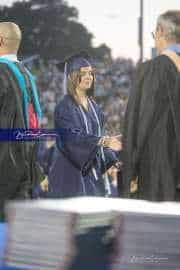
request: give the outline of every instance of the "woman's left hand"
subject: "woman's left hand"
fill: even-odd
[[[48,180],[46,177],[40,184],[41,190],[44,192],[48,192],[49,184]]]

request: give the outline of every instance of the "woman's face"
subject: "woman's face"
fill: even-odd
[[[89,67],[84,67],[80,68],[80,82],[78,87],[82,90],[85,90],[90,89],[93,81],[93,71],[92,67],[88,66]]]

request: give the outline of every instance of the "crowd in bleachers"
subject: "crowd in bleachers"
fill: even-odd
[[[122,59],[117,59],[108,65],[100,64],[102,63],[97,64],[96,73],[96,97],[97,101],[102,107],[105,114],[106,123],[105,126],[108,134],[119,134],[122,130],[123,117],[125,112],[129,90],[131,86],[132,75],[134,70],[134,66],[132,60]],[[40,100],[43,112],[42,127],[53,127],[53,114],[55,106],[63,94],[63,73],[60,72],[54,62],[44,64],[42,60],[38,65],[38,69],[36,71],[38,87],[40,92]]]

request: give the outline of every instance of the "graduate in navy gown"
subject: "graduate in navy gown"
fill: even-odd
[[[67,92],[57,106],[55,110],[55,128],[58,129],[59,137],[57,140],[57,145],[59,150],[59,154],[51,170],[49,177],[49,182],[51,194],[55,197],[60,198],[79,196],[107,196],[111,195],[111,190],[109,180],[106,171],[113,165],[118,162],[118,160],[114,151],[120,151],[122,147],[121,143],[117,137],[113,137],[103,136],[104,115],[99,106],[95,101],[94,96],[94,82],[95,78],[93,65],[89,56],[86,53],[82,52],[65,60],[65,86]]]

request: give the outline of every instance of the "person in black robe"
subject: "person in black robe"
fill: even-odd
[[[6,141],[8,142],[1,141],[0,144],[0,214],[0,221],[4,220],[4,203],[9,200],[30,198],[34,181],[40,181],[44,179],[44,175],[41,169],[36,162],[36,150],[34,142],[20,142]],[[23,129],[27,128],[25,119],[24,102],[24,98],[16,77],[8,65],[0,61],[0,129],[15,129],[19,128]],[[23,65],[17,60],[17,53],[21,40],[21,32],[19,28],[16,24],[9,22],[0,23],[0,59],[5,59],[16,64],[18,68],[24,69]]]
[[[154,37],[158,55],[155,59],[142,63],[137,70],[130,95],[125,117],[124,140],[124,162],[123,179],[124,197],[131,197],[130,191],[131,183],[137,185],[136,198],[156,201],[175,201],[180,199],[180,192],[179,188],[180,178],[180,107],[180,82],[179,78],[180,64],[180,11],[168,11],[158,18],[156,30]]]
[[[63,65],[65,65],[65,78],[67,81],[65,84],[65,90],[67,84],[67,92],[56,107],[55,112],[55,127],[59,132],[59,137],[57,140],[57,146],[59,150],[59,154],[51,169],[49,177],[49,189],[52,196],[59,198],[90,195],[93,196],[109,196],[111,193],[110,184],[106,172],[110,167],[118,161],[118,160],[114,151],[120,151],[122,146],[117,137],[104,137],[103,134],[104,117],[99,105],[94,101],[94,73],[93,64],[90,58],[84,51],[67,59]]]

